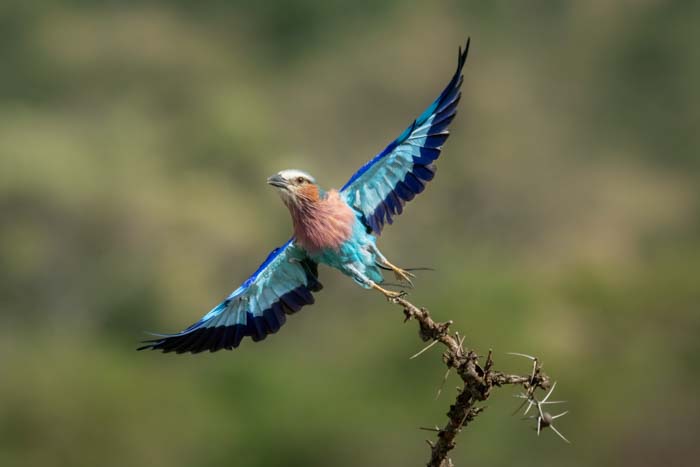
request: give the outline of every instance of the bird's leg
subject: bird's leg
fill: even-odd
[[[372,252],[376,255],[377,259],[377,264],[381,267],[393,271],[397,280],[403,281],[412,287],[413,285],[411,278],[415,277],[415,275],[406,270],[405,270],[394,265],[390,262],[387,259],[379,250],[375,245],[371,245],[370,248]]]
[[[407,294],[402,291],[397,292],[395,291],[388,290],[382,287],[368,277],[360,270],[356,267],[351,264],[346,266],[351,273],[354,279],[360,283],[368,287],[379,291],[389,300],[399,298]]]
[[[391,291],[384,288],[380,286],[376,283],[372,281],[369,282],[370,287],[381,292],[385,297],[389,300],[402,297],[407,294],[406,292],[400,291]]]

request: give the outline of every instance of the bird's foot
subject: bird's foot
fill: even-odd
[[[403,269],[396,267],[394,268],[392,268],[392,269],[397,280],[403,281],[412,287],[413,285],[412,280],[410,279],[415,277],[415,275]]]
[[[388,290],[382,287],[375,283],[372,283],[371,287],[379,291],[390,301],[405,296],[407,293],[403,291],[394,291]]]
[[[415,278],[415,275],[408,271],[398,267],[392,264],[384,259],[383,264],[388,268],[392,270],[397,280],[402,281],[409,285],[409,286],[413,287],[413,282],[412,284],[411,278]]]

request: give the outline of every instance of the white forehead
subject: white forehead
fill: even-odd
[[[312,182],[312,183],[316,183],[315,178],[306,172],[296,169],[290,169],[284,170],[279,172],[278,175],[287,180],[292,180],[299,177],[303,177]]]

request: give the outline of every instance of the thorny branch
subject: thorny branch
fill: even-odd
[[[389,300],[403,308],[406,322],[412,319],[418,321],[420,338],[425,342],[430,342],[429,346],[412,357],[414,358],[439,341],[447,348],[441,357],[448,368],[445,380],[451,370],[456,371],[463,383],[455,400],[447,413],[448,421],[443,428],[426,429],[438,433],[436,442],[428,441],[431,449],[431,456],[427,467],[454,467],[448,454],[455,447],[457,434],[473,420],[485,407],[477,407],[477,403],[487,400],[490,395],[492,388],[507,385],[519,385],[525,391],[515,397],[524,398],[523,405],[528,403],[525,416],[534,405],[539,412],[531,418],[536,418],[538,436],[542,428],[551,427],[563,440],[568,442],[553,425],[553,421],[567,412],[555,416],[543,411],[542,405],[557,403],[561,401],[547,401],[557,383],[552,384],[549,377],[542,371],[539,359],[523,354],[512,354],[532,359],[532,372],[528,375],[507,374],[493,369],[493,357],[490,349],[482,364],[481,357],[472,350],[464,348],[464,337],[448,332],[452,321],[442,323],[434,321],[425,308],[418,308],[401,296]],[[541,401],[536,398],[535,392],[538,388],[550,391]]]

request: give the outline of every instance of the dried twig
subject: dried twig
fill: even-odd
[[[418,355],[440,341],[446,348],[442,358],[449,371],[454,369],[463,382],[455,401],[447,413],[448,421],[443,428],[427,429],[438,433],[436,442],[427,441],[431,449],[431,456],[427,466],[432,467],[450,467],[454,465],[448,455],[455,446],[457,434],[473,420],[484,408],[475,405],[489,398],[492,388],[507,385],[520,385],[525,392],[517,396],[524,399],[523,404],[528,403],[527,413],[534,404],[538,409],[537,420],[538,435],[541,428],[553,427],[552,421],[566,413],[553,416],[541,410],[542,405],[556,402],[547,400],[554,387],[549,378],[542,370],[538,359],[522,354],[516,354],[530,359],[534,362],[530,375],[515,375],[493,370],[493,355],[490,349],[482,365],[479,356],[472,350],[465,348],[464,343],[465,338],[457,333],[453,335],[448,331],[452,321],[442,323],[434,321],[426,309],[417,307],[403,297],[391,298],[390,302],[400,305],[403,309],[405,321],[412,320],[418,321],[420,338],[425,342],[431,342],[426,348],[414,356]],[[544,390],[551,389],[548,395],[539,402],[535,397],[535,391],[539,388]],[[554,430],[560,437],[568,442],[559,431]]]

